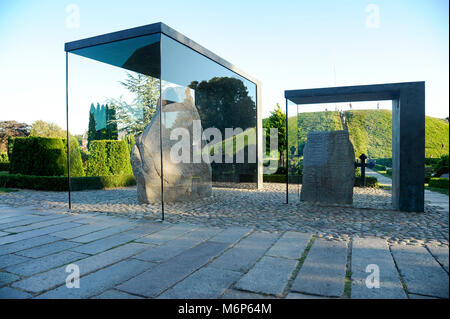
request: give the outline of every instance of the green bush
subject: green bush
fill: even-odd
[[[390,176],[392,176],[392,169],[388,168],[387,170],[386,168],[386,174]]]
[[[381,165],[387,167],[392,167],[392,158],[377,158],[376,160],[375,158],[376,164]]]
[[[435,167],[436,175],[439,176],[446,173],[449,173],[449,155],[444,155],[443,154],[437,163],[437,164]]]
[[[286,175],[274,174],[270,175],[263,175],[263,181],[269,183],[286,183]],[[366,176],[366,187],[378,187],[378,181],[376,177]],[[362,185],[361,177],[362,176],[359,175],[355,176],[355,182],[354,186],[357,187],[363,186]],[[301,183],[301,179],[300,177],[300,181]]]
[[[9,161],[8,154],[5,152],[1,152],[0,155],[0,171],[9,171]]]
[[[271,174],[269,175],[263,175],[263,182],[272,183],[286,183],[286,175],[278,174]]]
[[[365,186],[368,187],[378,187],[378,181],[376,177],[366,176],[365,179]],[[354,186],[357,187],[361,187],[362,185],[362,180],[361,176],[355,176],[355,182]]]
[[[9,171],[10,165],[10,163],[8,162],[0,162],[0,172],[3,171]]]
[[[380,164],[376,164],[375,166],[375,170],[380,171],[386,171],[386,166]]]
[[[431,187],[447,189],[449,188],[449,179],[447,178],[431,178],[429,182],[429,187]]]
[[[76,138],[74,137],[70,137],[70,171],[70,176],[73,177],[80,177],[85,176],[85,171],[84,171],[80,147],[79,149],[79,144]],[[64,150],[67,155],[67,139],[62,139],[64,144]],[[64,175],[67,175],[66,171]]]
[[[10,172],[13,174],[18,174],[40,176],[62,176],[67,175],[67,150],[66,139],[56,138],[34,137],[19,137],[9,140],[10,152]],[[71,171],[71,176],[84,176],[84,171],[82,165],[81,157],[78,145],[75,138],[70,138],[70,145]]]
[[[41,176],[63,176],[67,168],[67,159],[64,145],[62,139],[58,138],[28,137],[18,137],[14,139],[14,144],[10,158],[10,170],[12,174],[34,175]]]
[[[36,176],[16,174],[0,174],[0,187],[9,188],[29,189],[51,191],[68,191],[68,181],[67,177],[61,176]],[[75,177],[71,178],[71,190],[74,191],[88,190],[109,188],[131,186],[137,184],[133,175],[119,175],[117,176],[103,176],[81,177]]]
[[[90,142],[86,175],[93,176],[127,175],[132,173],[130,161],[130,156],[126,142],[123,140],[118,141],[116,140],[95,140]]]

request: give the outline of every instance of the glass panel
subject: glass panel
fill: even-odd
[[[153,35],[144,36],[108,43],[71,51],[71,53],[89,58],[98,61],[132,71],[144,74],[149,75],[155,78],[159,78],[160,68],[160,34],[151,34]]]
[[[154,139],[152,134],[155,129],[150,129],[150,123],[154,122],[157,113],[160,94],[159,64],[159,34],[116,42],[78,50],[69,55],[69,126],[71,135],[78,137],[83,171],[76,175],[76,165],[71,163],[73,209],[81,211],[98,211],[118,213],[154,213],[161,211],[161,178],[159,132],[159,125],[155,126],[158,139]],[[140,190],[136,186],[136,180],[140,180]],[[76,176],[85,176],[89,178],[76,179]],[[108,189],[100,190],[103,186]]]
[[[165,158],[164,175],[178,183],[179,187],[195,194],[207,193],[211,179],[213,186],[248,188],[257,188],[256,116],[256,88],[255,84],[167,36],[162,35],[161,43],[162,57],[162,70],[163,134],[163,154],[170,154],[169,148],[177,145],[179,153],[175,154],[176,159]],[[186,129],[185,133],[190,142],[185,148],[188,153],[189,164],[177,165],[176,161],[181,161],[181,141],[183,134],[180,129]],[[189,178],[178,178],[181,173]],[[180,185],[187,182],[190,186]],[[179,195],[179,190],[173,191]]]

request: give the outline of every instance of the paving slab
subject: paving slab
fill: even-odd
[[[95,299],[144,299],[144,298],[137,296],[132,295],[127,293],[115,290],[109,290],[97,296],[93,297]]]
[[[236,283],[235,288],[242,290],[265,294],[269,294],[279,296],[281,296],[289,281],[297,265],[298,261],[289,259],[268,256],[264,256],[257,262],[255,266]]]
[[[14,274],[13,274],[6,272],[0,271],[0,287],[1,287],[19,279],[20,277]]]
[[[19,256],[12,254],[5,254],[7,255],[2,255],[0,258],[0,269],[3,269],[9,266],[17,264],[30,260],[30,258],[22,257],[24,256]]]
[[[60,230],[78,227],[82,225],[82,224],[72,222],[68,222],[62,224],[54,225],[42,228],[24,232],[13,235],[2,237],[0,237],[0,245],[2,245],[22,240],[31,238],[36,237],[47,234],[51,234]]]
[[[31,297],[31,295],[27,293],[8,287],[2,287],[4,288],[0,288],[0,299],[27,299]]]
[[[22,215],[24,216],[19,216],[11,217],[7,219],[0,220],[0,229],[2,230],[14,227],[17,227],[31,224],[37,222],[41,222],[45,221],[49,219],[56,219],[60,217],[58,216],[51,216],[47,218],[47,219],[41,216],[33,215]]]
[[[226,229],[222,231],[211,239],[211,241],[220,242],[222,243],[233,244],[240,240],[245,236],[249,234],[252,230],[251,228],[237,227],[232,227]]]
[[[167,299],[218,299],[225,291],[228,288],[241,276],[241,273],[228,270],[220,270],[210,267],[205,267],[200,269],[160,295],[158,298]]]
[[[352,273],[351,280],[351,298],[358,299],[407,299],[406,293],[403,289],[398,272],[396,268],[388,246],[384,239],[376,238],[354,238],[352,248],[352,260],[351,269]],[[374,266],[378,267],[379,281],[379,288],[371,287],[366,285],[367,276],[374,275]]]
[[[193,272],[224,251],[228,246],[227,244],[211,242],[203,242],[197,246],[186,251],[160,264],[154,268],[116,287],[116,289],[141,296],[152,297],[156,297],[165,290],[186,277]]]
[[[409,294],[408,297],[409,295],[409,299],[440,299],[438,298],[428,296],[424,296],[415,294]]]
[[[11,233],[5,232],[0,231],[0,237],[5,236],[10,234]]]
[[[76,247],[81,244],[70,241],[64,240],[54,242],[50,243],[17,252],[16,254],[22,256],[33,258],[38,258],[42,257],[63,251]]]
[[[94,271],[128,258],[148,248],[146,244],[131,243],[107,251],[94,256],[88,257],[79,261],[76,263],[80,269],[80,276],[86,275]],[[38,274],[19,281],[13,284],[13,287],[36,293],[54,288],[65,283],[66,278],[68,274],[66,271],[66,266],[62,266],[43,273]]]
[[[391,248],[392,253],[404,282],[407,287],[408,293],[444,298],[449,298],[449,278],[448,274],[427,250],[425,247],[419,246],[414,246],[392,245]]]
[[[80,279],[80,288],[68,288],[64,285],[38,296],[39,299],[85,299],[99,294],[106,291],[123,282],[141,273],[154,267],[155,264],[134,259],[128,259],[92,273]]]
[[[343,294],[345,285],[346,266],[347,256],[347,242],[333,242],[320,239],[316,239],[311,248],[296,278],[293,283],[291,290],[297,292],[332,297],[339,297]]]
[[[334,299],[332,298],[320,296],[312,295],[301,294],[299,293],[290,292],[286,297],[285,299]]]
[[[81,236],[97,231],[110,227],[110,225],[108,225],[93,223],[94,224],[89,224],[74,228],[52,233],[53,237],[54,236],[60,237],[64,239],[69,239]]]
[[[199,228],[184,235],[175,239],[169,241],[161,245],[149,250],[135,256],[135,258],[146,261],[157,262],[162,262],[171,258],[191,248],[212,237],[217,233],[217,229],[203,228]]]
[[[139,242],[144,242],[149,244],[158,245],[164,244],[166,242],[177,238],[199,227],[190,225],[179,224],[177,225],[173,225],[168,228],[158,232],[138,239]]]
[[[17,265],[13,265],[6,268],[5,269],[9,272],[23,276],[29,276],[61,266],[66,265],[80,259],[87,257],[87,255],[75,252],[69,251],[63,251],[58,253],[35,259],[32,259]]]
[[[280,257],[292,259],[297,259],[301,257],[307,245],[311,238],[311,234],[289,231],[288,231],[274,244],[266,254],[266,255],[276,257]]]
[[[427,247],[438,262],[443,266],[447,273],[449,273],[449,247],[438,246],[432,245],[427,245]]]
[[[242,299],[240,300],[247,299],[278,299],[273,296],[270,296],[259,294],[233,289],[228,289],[225,293],[221,298],[222,299]]]
[[[212,262],[211,266],[220,269],[225,269],[234,271],[245,272],[266,252],[278,238],[278,235],[264,232],[254,232],[242,240],[221,256]]]
[[[161,225],[156,224],[152,224],[147,226],[142,226],[138,228],[128,231],[123,232],[112,236],[97,240],[90,243],[79,246],[72,249],[74,251],[90,254],[96,254],[107,250],[117,246],[122,245],[129,242],[134,240],[150,232],[155,232],[161,230]]]
[[[43,235],[41,236],[40,236],[15,242],[10,244],[0,245],[0,255],[17,252],[26,249],[39,246],[41,245],[60,240],[60,238],[48,235]]]
[[[87,234],[79,237],[73,238],[70,240],[72,241],[80,243],[88,243],[96,240],[105,238],[110,236],[115,235],[120,233],[131,229],[137,227],[137,225],[135,224],[129,223],[127,224],[115,226],[98,231]]]
[[[65,223],[67,222],[79,220],[81,218],[78,216],[65,216],[63,215],[58,218],[54,218],[50,220],[36,222],[25,226],[18,226],[10,228],[5,229],[5,231],[17,233],[22,232],[28,231],[54,225]]]

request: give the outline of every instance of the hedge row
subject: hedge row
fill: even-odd
[[[442,188],[444,189],[449,188],[449,179],[447,178],[431,178],[429,182],[429,187]]]
[[[272,174],[270,175],[263,175],[263,182],[272,183],[286,183],[286,175],[276,174]]]
[[[378,181],[376,177],[366,176],[365,179],[365,186],[368,187],[378,187]],[[355,178],[355,182],[354,186],[357,187],[361,187],[362,185],[362,180],[361,176],[356,176]]]
[[[123,175],[128,175],[132,173],[132,170],[130,162],[130,155],[127,144],[124,140],[95,140],[90,142],[88,161],[86,172],[86,176],[100,176]]]
[[[8,162],[0,162],[0,172],[3,171],[9,171],[10,163]]]
[[[29,189],[51,191],[68,191],[68,182],[67,177],[61,176],[37,176],[14,174],[2,174],[0,177],[0,187],[9,188]],[[71,190],[74,191],[89,190],[109,188],[130,186],[137,185],[133,175],[118,175],[116,176],[99,176],[77,177],[71,178]]]
[[[19,137],[9,140],[9,157],[10,161],[9,170],[11,174],[18,174],[38,176],[62,176],[67,175],[67,139],[56,138],[32,137]],[[84,171],[82,166],[81,155],[76,138],[70,138],[71,176],[84,176]]]
[[[286,183],[286,175],[274,174],[270,175],[264,175],[263,177],[263,181],[269,183]],[[376,177],[366,176],[365,181],[365,186],[368,187],[378,187],[378,181]],[[362,183],[361,176],[356,176],[355,178],[355,182],[354,187],[358,187],[362,186]]]

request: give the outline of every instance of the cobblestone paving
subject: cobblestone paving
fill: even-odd
[[[269,232],[240,226],[216,227],[179,222],[173,223],[131,218],[117,215],[107,216],[103,213],[81,213],[52,209],[39,210],[31,206],[14,207],[0,203],[0,298],[232,298],[422,298],[449,298],[448,271],[448,246],[440,246],[430,243],[423,245],[411,242],[407,245],[390,243],[384,238],[355,235],[339,241],[326,240],[311,232],[287,231],[281,230]],[[67,288],[68,265],[77,265],[80,271],[79,288]],[[373,270],[374,265],[379,268],[379,288],[371,288],[366,283],[377,283],[366,278]]]
[[[214,188],[212,198],[186,203],[166,204],[165,217],[169,223],[187,223],[217,227],[242,226],[271,232],[292,231],[311,233],[328,240],[346,241],[353,236],[375,236],[383,238],[394,244],[428,244],[448,246],[449,239],[448,196],[432,193],[431,201],[428,201],[424,213],[411,213],[392,211],[390,192],[382,189],[354,188],[354,205],[345,207],[328,207],[295,201],[299,189],[290,186],[290,204],[285,204],[285,184],[266,184],[263,190],[236,189],[230,188]],[[137,201],[135,187],[107,190],[72,192],[73,212],[82,213],[100,212],[106,215],[118,215],[136,219],[159,220],[161,216],[160,205],[140,205]],[[35,207],[45,209],[67,209],[67,193],[21,190],[17,192],[0,194],[0,203],[16,206],[20,206],[26,203]]]

